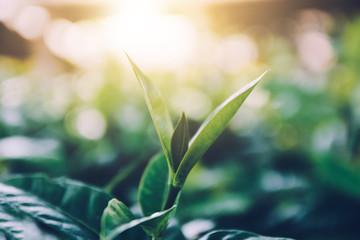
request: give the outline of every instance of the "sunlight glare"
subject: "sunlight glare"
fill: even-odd
[[[81,136],[90,140],[97,140],[101,138],[102,138],[105,133],[106,129],[106,121],[103,115],[98,110],[94,109],[86,109],[81,111],[78,115],[76,119],[76,128],[78,132]]]
[[[189,19],[184,16],[178,15],[168,15],[160,14],[153,8],[145,6],[130,7],[117,16],[113,16],[103,20],[103,27],[105,39],[110,52],[119,56],[123,55],[124,49],[138,64],[147,69],[162,68],[172,69],[180,67],[189,62],[194,51],[196,34],[194,26]]]
[[[0,0],[0,21],[8,21],[12,19],[19,7],[20,3],[20,1],[18,0]]]
[[[219,68],[228,73],[235,73],[243,69],[249,65],[257,60],[258,56],[258,52],[257,47],[254,41],[249,37],[245,35],[230,35],[221,42],[218,48],[217,55],[218,62],[217,63]]]
[[[22,77],[14,77],[16,78],[12,78],[4,80],[0,85],[0,102],[2,106],[9,108],[15,108],[20,107],[20,106],[24,101],[26,93],[28,92],[30,87],[26,79]]]
[[[177,94],[174,95],[171,100],[171,107],[176,110],[180,110],[186,112],[188,119],[200,120],[206,117],[206,115],[210,112],[212,107],[212,103],[209,97],[205,93],[194,88],[184,88],[179,90]]]
[[[14,136],[10,137],[4,138],[0,140],[0,158],[19,158],[42,157],[50,157],[54,156],[56,151],[59,147],[59,143],[53,139],[32,139],[27,137],[21,136]]]
[[[299,55],[302,62],[307,68],[313,71],[318,72],[325,72],[333,66],[334,62],[334,50],[330,42],[329,36],[321,32],[310,31],[302,34],[298,37],[298,41],[297,46]]]
[[[28,39],[35,39],[41,37],[45,28],[48,23],[50,19],[50,16],[48,12],[45,8],[37,6],[27,6],[20,10],[18,14],[16,16],[14,20],[14,27],[17,31],[19,33],[25,38]]]
[[[98,34],[98,26],[96,23],[88,21],[82,21],[75,24],[63,19],[57,19],[50,24],[45,33],[44,38],[46,44],[51,51],[58,56],[66,59],[80,66],[84,67],[93,68],[101,65],[103,61],[103,45]]]

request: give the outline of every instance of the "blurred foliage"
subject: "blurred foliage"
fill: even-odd
[[[189,115],[191,134],[195,132],[201,120],[230,93],[257,76],[267,68],[271,68],[270,77],[262,83],[245,104],[243,108],[189,176],[176,214],[186,236],[185,225],[191,226],[193,219],[206,219],[213,223],[212,227],[245,229],[264,235],[288,237],[307,240],[358,239],[360,231],[357,225],[357,217],[360,212],[360,80],[360,17],[336,22],[333,15],[331,27],[319,31],[329,38],[334,54],[330,63],[323,68],[313,68],[301,60],[302,54],[296,46],[297,42],[289,32],[279,32],[277,28],[270,29],[255,41],[258,47],[258,61],[238,71],[229,72],[206,65],[197,64],[178,72],[149,73],[150,77],[157,82],[169,103],[170,110],[177,119],[185,108],[194,110]],[[44,172],[51,176],[66,176],[105,188],[130,206],[134,203],[141,174],[150,158],[160,147],[139,88],[128,67],[109,57],[101,68],[84,69],[65,61],[57,59],[53,72],[35,72],[36,55],[27,60],[19,60],[3,55],[0,59],[0,172],[2,176],[18,173]],[[302,35],[300,20],[291,31],[301,31],[294,36]]]

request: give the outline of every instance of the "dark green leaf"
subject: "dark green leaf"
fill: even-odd
[[[141,71],[126,53],[138,80],[143,90],[143,93],[151,116],[160,139],[162,147],[170,167],[171,171],[173,171],[171,155],[171,139],[173,132],[173,127],[169,113],[160,91]]]
[[[344,160],[339,157],[336,159],[334,158],[338,157],[333,154],[329,154],[321,157],[315,161],[315,165],[317,172],[317,177],[324,181],[326,185],[336,188],[337,190],[357,198],[360,199],[360,191],[359,187],[360,181],[360,173],[359,169],[355,167],[351,164],[348,163],[351,161],[345,161]],[[339,159],[343,160],[343,161],[339,161]]]
[[[247,85],[243,88],[239,90],[231,96],[213,111],[204,122],[200,127],[195,136],[191,139],[189,148],[180,164],[180,165],[175,175],[174,184],[178,186],[182,187],[185,181],[187,176],[196,163],[214,142],[219,135],[223,132],[227,125],[238,110],[242,104],[263,76],[264,76],[265,72],[257,79]]]
[[[168,228],[167,228],[163,239],[166,240],[186,240],[185,236],[183,234],[179,225],[175,223],[176,224],[170,224]]]
[[[126,212],[129,211],[124,209],[124,205],[120,202],[115,199],[110,202],[108,207],[104,212],[103,219],[111,219],[111,222],[103,221],[101,237],[104,240],[111,240],[115,238],[124,232],[135,227],[139,226],[143,227],[145,231],[154,235],[158,235],[162,233],[166,229],[169,215],[175,206],[165,211],[155,213],[150,216],[138,219],[132,220],[126,223],[127,220],[131,219],[130,215]],[[113,223],[125,223],[126,224],[117,225]],[[106,216],[110,213],[114,213],[110,216]],[[108,210],[109,207],[112,210]],[[118,212],[116,211],[121,210]]]
[[[292,240],[288,238],[278,238],[261,236],[256,234],[244,231],[238,230],[218,230],[210,232],[198,240]]]
[[[54,180],[51,180],[42,175],[33,175],[31,176],[18,176],[3,180],[0,195],[1,202],[7,204],[8,208],[7,214],[13,212],[14,216],[26,215],[36,222],[51,229],[58,234],[61,234],[66,239],[97,239],[100,232],[100,219],[103,211],[112,197],[98,189],[78,182],[63,178]],[[14,214],[19,211],[21,214]]]
[[[37,222],[33,219],[22,212],[15,208],[10,204],[1,201],[0,206],[0,232],[5,236],[1,237],[1,233],[0,235],[0,239],[18,240],[27,239],[43,239],[49,235],[53,238],[48,239],[58,239],[50,233],[44,229],[40,229]]]
[[[34,196],[14,187],[3,184],[0,184],[1,191],[0,196],[2,206],[3,205],[7,207],[1,209],[3,210],[2,214],[11,215],[15,218],[11,219],[6,219],[5,222],[1,222],[0,227],[11,232],[21,235],[25,235],[29,231],[34,231],[33,228],[40,231],[37,225],[44,225],[59,233],[57,234],[67,239],[96,239],[97,235],[90,229],[82,226],[82,224],[69,217],[49,204],[41,200]],[[27,221],[23,221],[22,216],[28,216],[31,218],[31,222]],[[22,222],[20,227],[17,222]]]
[[[185,154],[188,149],[189,139],[189,131],[187,119],[185,115],[185,113],[183,113],[178,123],[175,128],[172,138],[171,143],[171,150],[173,162],[174,171],[176,172],[177,169],[180,164],[181,161]]]
[[[169,173],[168,167],[166,163],[166,159],[163,153],[157,154],[151,159],[142,176],[139,187],[139,200],[142,211],[145,216],[149,216],[156,212],[162,211],[166,200],[166,195],[168,191],[168,187]]]

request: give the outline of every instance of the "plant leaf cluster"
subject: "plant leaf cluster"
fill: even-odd
[[[128,55],[127,56],[142,88],[148,108],[163,147],[164,153],[167,159],[171,175],[171,183],[175,186],[181,188],[185,182],[186,178],[196,163],[214,142],[217,138],[224,130],[235,114],[266,72],[258,78],[236,92],[215,109],[202,124],[194,136],[189,141],[189,131],[185,113],[183,113],[174,131],[172,131],[172,126],[171,119],[160,91],[156,87],[141,71]]]
[[[128,57],[137,78],[142,88],[145,99],[161,143],[163,152],[156,154],[149,162],[141,178],[139,189],[139,201],[142,212],[142,216],[137,216],[123,203],[104,191],[82,183],[64,178],[50,180],[45,175],[16,176],[3,180],[0,184],[1,189],[0,196],[0,237],[7,239],[43,239],[44,236],[53,239],[101,239],[105,240],[122,239],[140,239],[144,238],[143,232],[138,232],[139,227],[154,240],[161,240],[184,239],[181,233],[168,237],[166,236],[169,220],[174,213],[182,189],[187,177],[194,166],[224,130],[229,122],[252,91],[264,74],[235,93],[214,110],[204,122],[194,136],[190,138],[188,123],[185,113],[182,114],[174,129],[168,110],[161,94],[157,87],[142,73],[132,60]],[[257,239],[261,240],[281,238],[270,238],[238,230],[218,230],[203,236],[201,240],[210,239],[216,240],[225,239]]]
[[[169,113],[160,91],[156,87],[141,71],[128,55],[127,55],[139,83],[142,88],[145,100],[160,140],[164,152],[156,155],[149,163],[142,177],[139,188],[139,201],[143,214],[150,217],[161,212],[165,214],[168,209],[173,209],[179,198],[180,193],[188,175],[197,162],[214,142],[224,130],[230,121],[265,73],[232,95],[210,114],[193,137],[190,139],[189,129],[187,119],[185,113],[182,114],[174,130]],[[166,227],[160,227],[159,230],[151,229],[150,234],[155,239],[161,239]],[[160,225],[167,224],[167,217],[164,217]],[[124,214],[125,218],[129,214]],[[138,222],[143,220],[135,220]]]

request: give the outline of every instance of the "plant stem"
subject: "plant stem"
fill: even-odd
[[[145,154],[141,154],[140,156],[133,161],[122,168],[120,170],[117,174],[104,188],[105,192],[109,193],[113,193],[112,192],[117,185],[119,184],[135,171],[142,163],[148,160],[148,159]]]
[[[174,186],[171,184],[170,183],[170,187],[166,203],[164,209],[165,210],[171,208],[174,204],[178,195],[181,190],[181,188]]]

